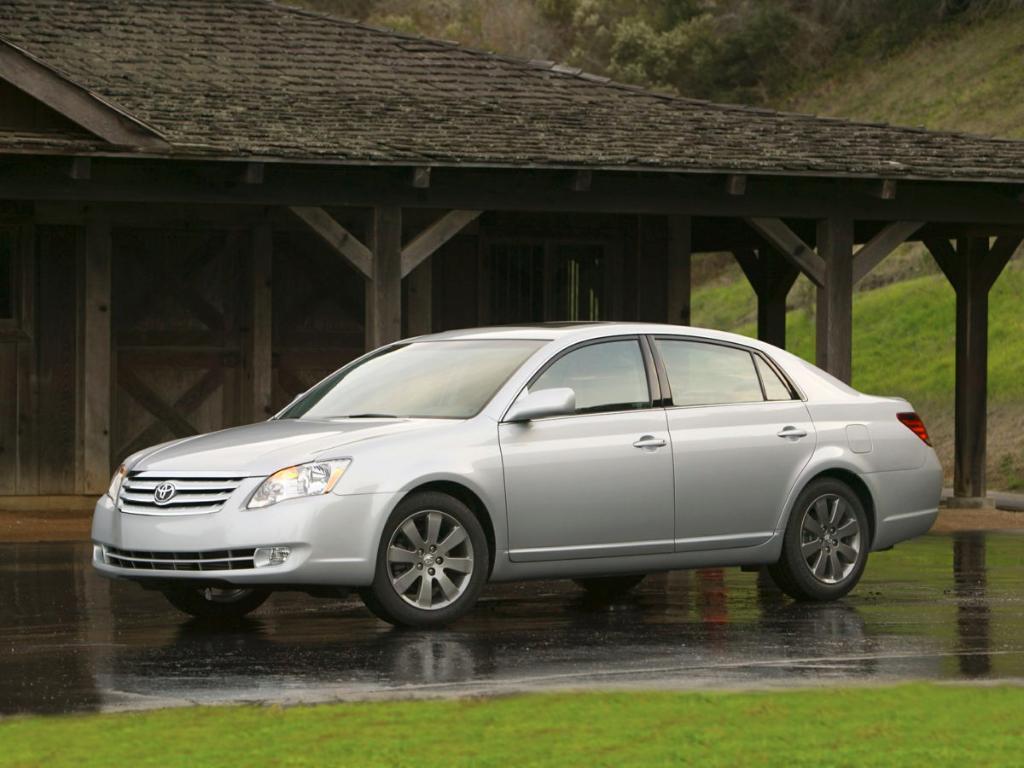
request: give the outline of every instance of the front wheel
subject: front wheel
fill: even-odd
[[[809,484],[798,497],[784,535],[782,555],[777,563],[769,568],[770,575],[780,589],[795,599],[810,601],[827,601],[841,598],[851,591],[858,582],[866,565],[870,543],[867,517],[860,499],[844,482],[830,478],[822,478]]]
[[[398,504],[385,525],[377,556],[374,581],[371,586],[360,591],[364,604],[378,617],[392,624],[410,627],[431,627],[444,625],[462,616],[472,608],[485,584],[489,571],[489,550],[482,525],[470,509],[460,501],[444,493],[422,492],[410,496]]]
[[[185,587],[166,590],[163,594],[169,603],[179,610],[200,619],[210,621],[234,621],[242,618],[258,608],[266,601],[270,594],[270,590],[241,588],[196,588]]]

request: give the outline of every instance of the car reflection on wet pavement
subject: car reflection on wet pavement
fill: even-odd
[[[631,595],[609,606],[590,602],[570,581],[490,586],[475,611],[448,630],[423,632],[394,629],[372,618],[357,599],[317,600],[298,594],[277,594],[244,625],[215,629],[189,621],[172,610],[159,595],[98,577],[90,568],[88,544],[0,544],[0,714],[110,710],[204,703],[245,702],[299,703],[340,699],[504,693],[529,690],[629,687],[711,688],[784,686],[919,679],[1023,679],[1024,670],[1024,535],[962,533],[951,536],[928,536],[871,557],[864,580],[851,596],[835,604],[796,604],[777,591],[763,574],[713,569],[651,576]]]

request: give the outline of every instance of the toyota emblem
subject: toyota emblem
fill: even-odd
[[[154,491],[154,500],[156,504],[161,505],[169,503],[176,495],[177,489],[174,483],[168,481],[159,484]]]

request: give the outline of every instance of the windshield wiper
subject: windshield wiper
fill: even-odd
[[[357,414],[351,414],[342,416],[332,417],[338,419],[351,419],[374,418],[390,418],[388,419],[401,418],[398,416],[393,414],[379,413],[359,413]]]

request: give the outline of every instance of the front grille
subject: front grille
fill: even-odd
[[[237,477],[191,476],[187,478],[157,475],[151,472],[131,473],[125,480],[118,499],[118,507],[123,513],[151,515],[188,515],[212,513],[218,511],[239,485],[243,478]],[[162,487],[164,491],[173,487],[173,492],[165,499],[158,492]]]
[[[199,552],[166,552],[127,550],[103,546],[104,561],[108,564],[116,567],[139,570],[180,571],[218,571],[248,569],[254,568],[254,548],[235,550],[222,550]]]

